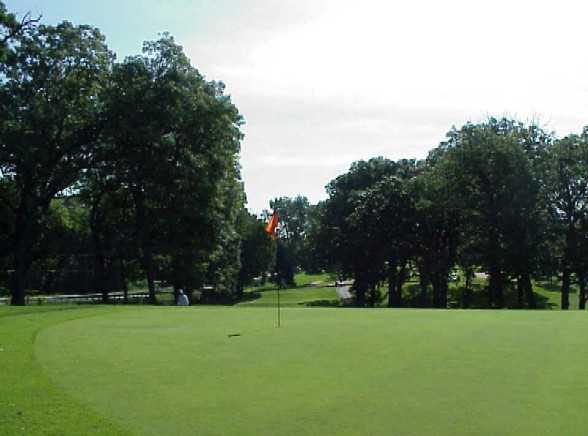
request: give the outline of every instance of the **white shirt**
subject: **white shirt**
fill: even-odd
[[[189,301],[187,295],[186,295],[182,293],[180,295],[179,293],[177,305],[180,306],[189,306]]]

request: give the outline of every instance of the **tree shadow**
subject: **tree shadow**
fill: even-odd
[[[343,306],[340,300],[336,299],[332,300],[322,299],[321,300],[317,300],[305,302],[298,303],[298,305],[309,307],[343,307]]]
[[[550,310],[557,309],[558,305],[550,301],[549,298],[543,295],[536,292],[533,292],[537,309],[543,309]]]
[[[403,307],[416,308],[429,308],[433,306],[432,293],[428,288],[426,293],[423,293],[420,284],[417,282],[407,282],[403,287]]]
[[[547,281],[537,281],[537,284],[543,288],[544,289],[550,292],[555,292],[559,293],[561,290],[561,284],[557,282]],[[570,289],[570,292],[572,292],[572,289]]]
[[[257,291],[253,291],[255,292],[246,292],[241,295],[240,298],[236,299],[233,304],[237,304],[239,303],[253,301],[258,299],[261,298],[261,293]]]

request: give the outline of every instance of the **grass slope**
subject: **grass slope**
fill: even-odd
[[[102,310],[91,316],[74,311],[15,317],[4,327],[29,318],[32,331],[38,332],[34,346],[28,334],[19,352],[27,363],[28,376],[41,383],[23,384],[22,377],[12,377],[12,389],[23,400],[37,394],[46,399],[36,403],[38,418],[21,417],[18,426],[41,419],[41,411],[53,421],[52,396],[64,402],[55,415],[66,422],[64,434],[81,434],[97,425],[105,434],[119,427],[136,434],[263,435],[315,434],[362,435],[482,434],[521,435],[556,434],[585,435],[587,343],[588,319],[583,312],[473,311],[318,309],[286,308],[283,313],[284,328],[275,328],[275,311],[263,308],[231,307],[215,308],[133,307]],[[71,418],[62,412],[73,406]],[[91,409],[89,425],[84,414]],[[11,336],[19,334],[20,329],[12,329]]]

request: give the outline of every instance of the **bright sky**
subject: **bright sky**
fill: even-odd
[[[493,115],[509,115],[524,120],[534,119],[561,135],[577,132],[588,122],[588,25],[588,1],[471,0],[397,0],[382,1],[308,0],[5,0],[10,11],[40,13],[49,24],[65,19],[98,26],[119,58],[139,52],[143,40],[156,38],[158,32],[169,31],[184,48],[194,64],[208,79],[222,80],[246,120],[245,139],[242,145],[242,171],[250,209],[257,212],[269,207],[269,199],[279,196],[307,195],[312,203],[325,198],[324,185],[347,169],[354,160],[381,155],[391,158],[421,158],[442,140],[451,126]]]

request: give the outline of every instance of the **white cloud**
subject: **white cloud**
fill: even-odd
[[[189,53],[209,77],[224,79],[236,103],[247,119],[246,136],[243,146],[243,172],[251,208],[258,210],[267,206],[270,196],[304,194],[315,200],[324,196],[323,187],[339,171],[344,171],[354,159],[382,154],[394,158],[422,157],[441,140],[451,125],[481,118],[488,114],[516,114],[522,119],[539,118],[561,134],[579,130],[588,120],[588,59],[584,47],[588,34],[584,21],[588,11],[588,5],[579,1],[423,1],[352,1],[330,0],[322,2],[255,2],[257,10],[236,21],[225,23],[221,32],[208,36],[208,45],[199,40],[187,45]],[[280,175],[267,184],[264,180],[271,175]]]

